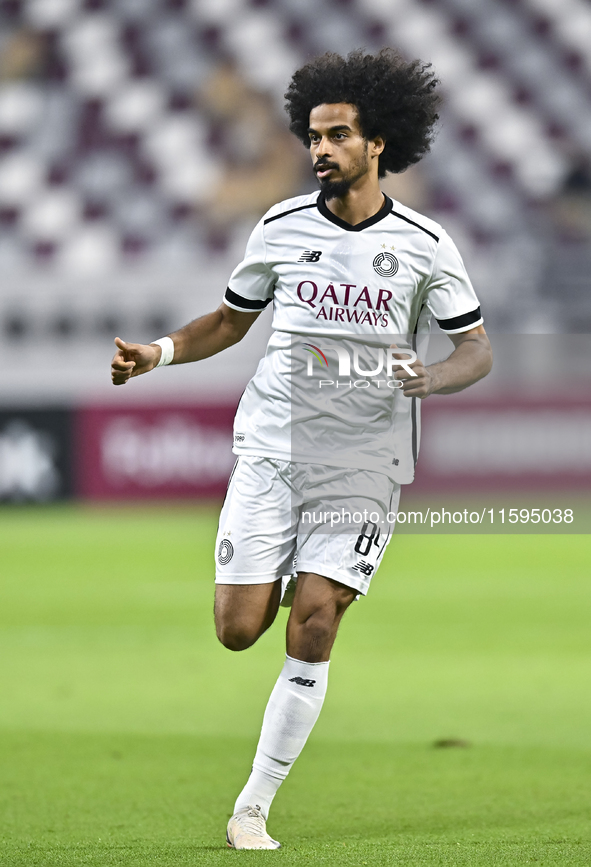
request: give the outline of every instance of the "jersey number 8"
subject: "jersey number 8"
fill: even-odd
[[[362,556],[367,556],[371,548],[372,543],[377,546],[379,545],[379,541],[380,531],[376,523],[368,521],[363,524],[361,533],[358,537],[357,541],[355,545],[354,551]]]

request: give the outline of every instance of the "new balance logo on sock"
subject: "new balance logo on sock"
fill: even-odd
[[[307,687],[313,687],[316,682],[315,680],[307,679],[297,676],[289,679],[289,682],[296,683],[299,685]]]

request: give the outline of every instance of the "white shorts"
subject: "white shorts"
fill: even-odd
[[[393,526],[392,516],[397,510],[401,487],[380,472],[291,462],[252,456],[240,456],[232,474],[222,509],[216,543],[216,583],[241,585],[270,583],[296,572],[312,572],[337,581],[365,595],[391,537]]]

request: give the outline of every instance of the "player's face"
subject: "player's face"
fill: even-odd
[[[369,142],[364,138],[359,125],[357,109],[353,105],[346,103],[316,105],[310,113],[310,124],[309,128],[310,150],[314,170],[326,199],[341,197],[347,194],[351,188],[368,174],[369,168],[368,150]]]

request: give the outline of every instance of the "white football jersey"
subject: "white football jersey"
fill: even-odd
[[[256,373],[244,391],[236,416],[234,430],[234,453],[380,471],[401,484],[412,482],[419,444],[419,399],[404,397],[393,372],[393,351],[415,350],[423,357],[432,314],[443,331],[454,335],[482,324],[479,304],[457,248],[439,224],[386,197],[383,208],[372,217],[353,227],[330,212],[322,194],[315,193],[278,203],[261,219],[250,237],[243,262],[233,272],[223,302],[238,311],[257,312],[273,302],[273,334]]]

